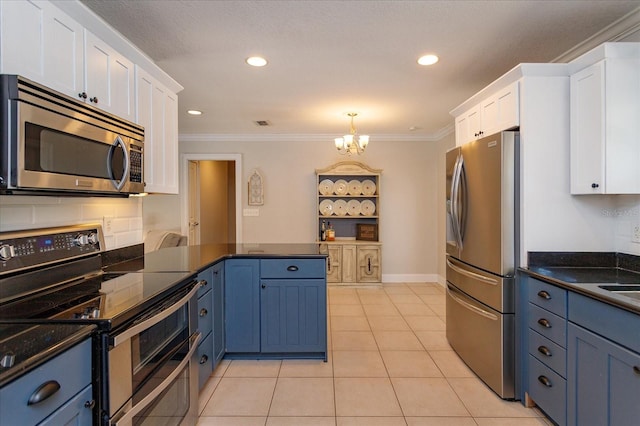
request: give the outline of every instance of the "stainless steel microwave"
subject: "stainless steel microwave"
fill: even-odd
[[[144,192],[144,128],[19,76],[11,75],[0,75],[0,194],[86,195],[109,196],[124,196]]]

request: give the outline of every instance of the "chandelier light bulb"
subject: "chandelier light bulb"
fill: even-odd
[[[346,134],[342,137],[334,139],[336,148],[340,154],[352,155],[353,154],[358,155],[363,153],[369,142],[369,135],[358,135],[354,125],[354,118],[359,114],[352,112],[346,114],[350,117],[350,133]]]

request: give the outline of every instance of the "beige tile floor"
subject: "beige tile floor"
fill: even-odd
[[[445,426],[520,426],[551,425],[538,410],[524,408],[520,403],[501,400],[468,369],[447,343],[446,334],[444,287],[433,283],[400,283],[371,288],[328,287],[328,332],[329,362],[314,360],[223,360],[208,381],[200,394],[200,414],[198,425],[293,426],[396,426],[440,425]]]

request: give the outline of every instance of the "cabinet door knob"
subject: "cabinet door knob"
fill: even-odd
[[[538,381],[545,386],[549,388],[553,387],[552,386],[552,384],[550,380],[545,376],[542,375],[538,377]]]
[[[206,316],[208,314],[208,310],[206,308],[202,308],[199,313],[199,316],[202,317]]]
[[[538,349],[538,351],[542,354],[546,356],[551,357],[552,355],[551,351],[545,346],[539,346]]]
[[[208,281],[206,280],[201,280],[199,283],[200,287],[204,287],[208,285]]]
[[[84,99],[88,98],[87,97],[87,96],[86,92],[82,92],[78,94],[79,98]]]
[[[204,364],[208,361],[208,357],[205,353],[204,356],[203,354],[199,361],[199,364]]]
[[[91,399],[93,400],[87,401],[85,402],[84,407],[89,409],[93,409],[95,406],[95,400]]]
[[[263,284],[261,284],[261,288],[264,288],[262,289],[266,288],[266,286],[263,282]]]
[[[545,318],[541,318],[536,322],[542,326],[546,328],[552,328],[552,326],[550,322],[546,319]]]
[[[592,182],[591,187],[595,189],[599,187],[599,184],[595,183],[593,183]]]
[[[98,99],[97,97],[93,97],[89,99],[89,101],[97,104],[98,103]]]
[[[538,296],[544,299],[549,300],[551,299],[551,297],[549,293],[543,290],[542,290],[537,293]]]

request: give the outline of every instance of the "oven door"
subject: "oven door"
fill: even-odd
[[[112,338],[113,346],[108,353],[108,392],[104,393],[110,397],[104,402],[109,411],[110,424],[119,425],[127,425],[158,424],[158,417],[162,417],[162,425],[180,425],[185,419],[193,418],[194,424],[197,414],[197,368],[196,351],[201,335],[197,330],[197,285],[189,288],[163,302],[156,308],[126,329]]]

